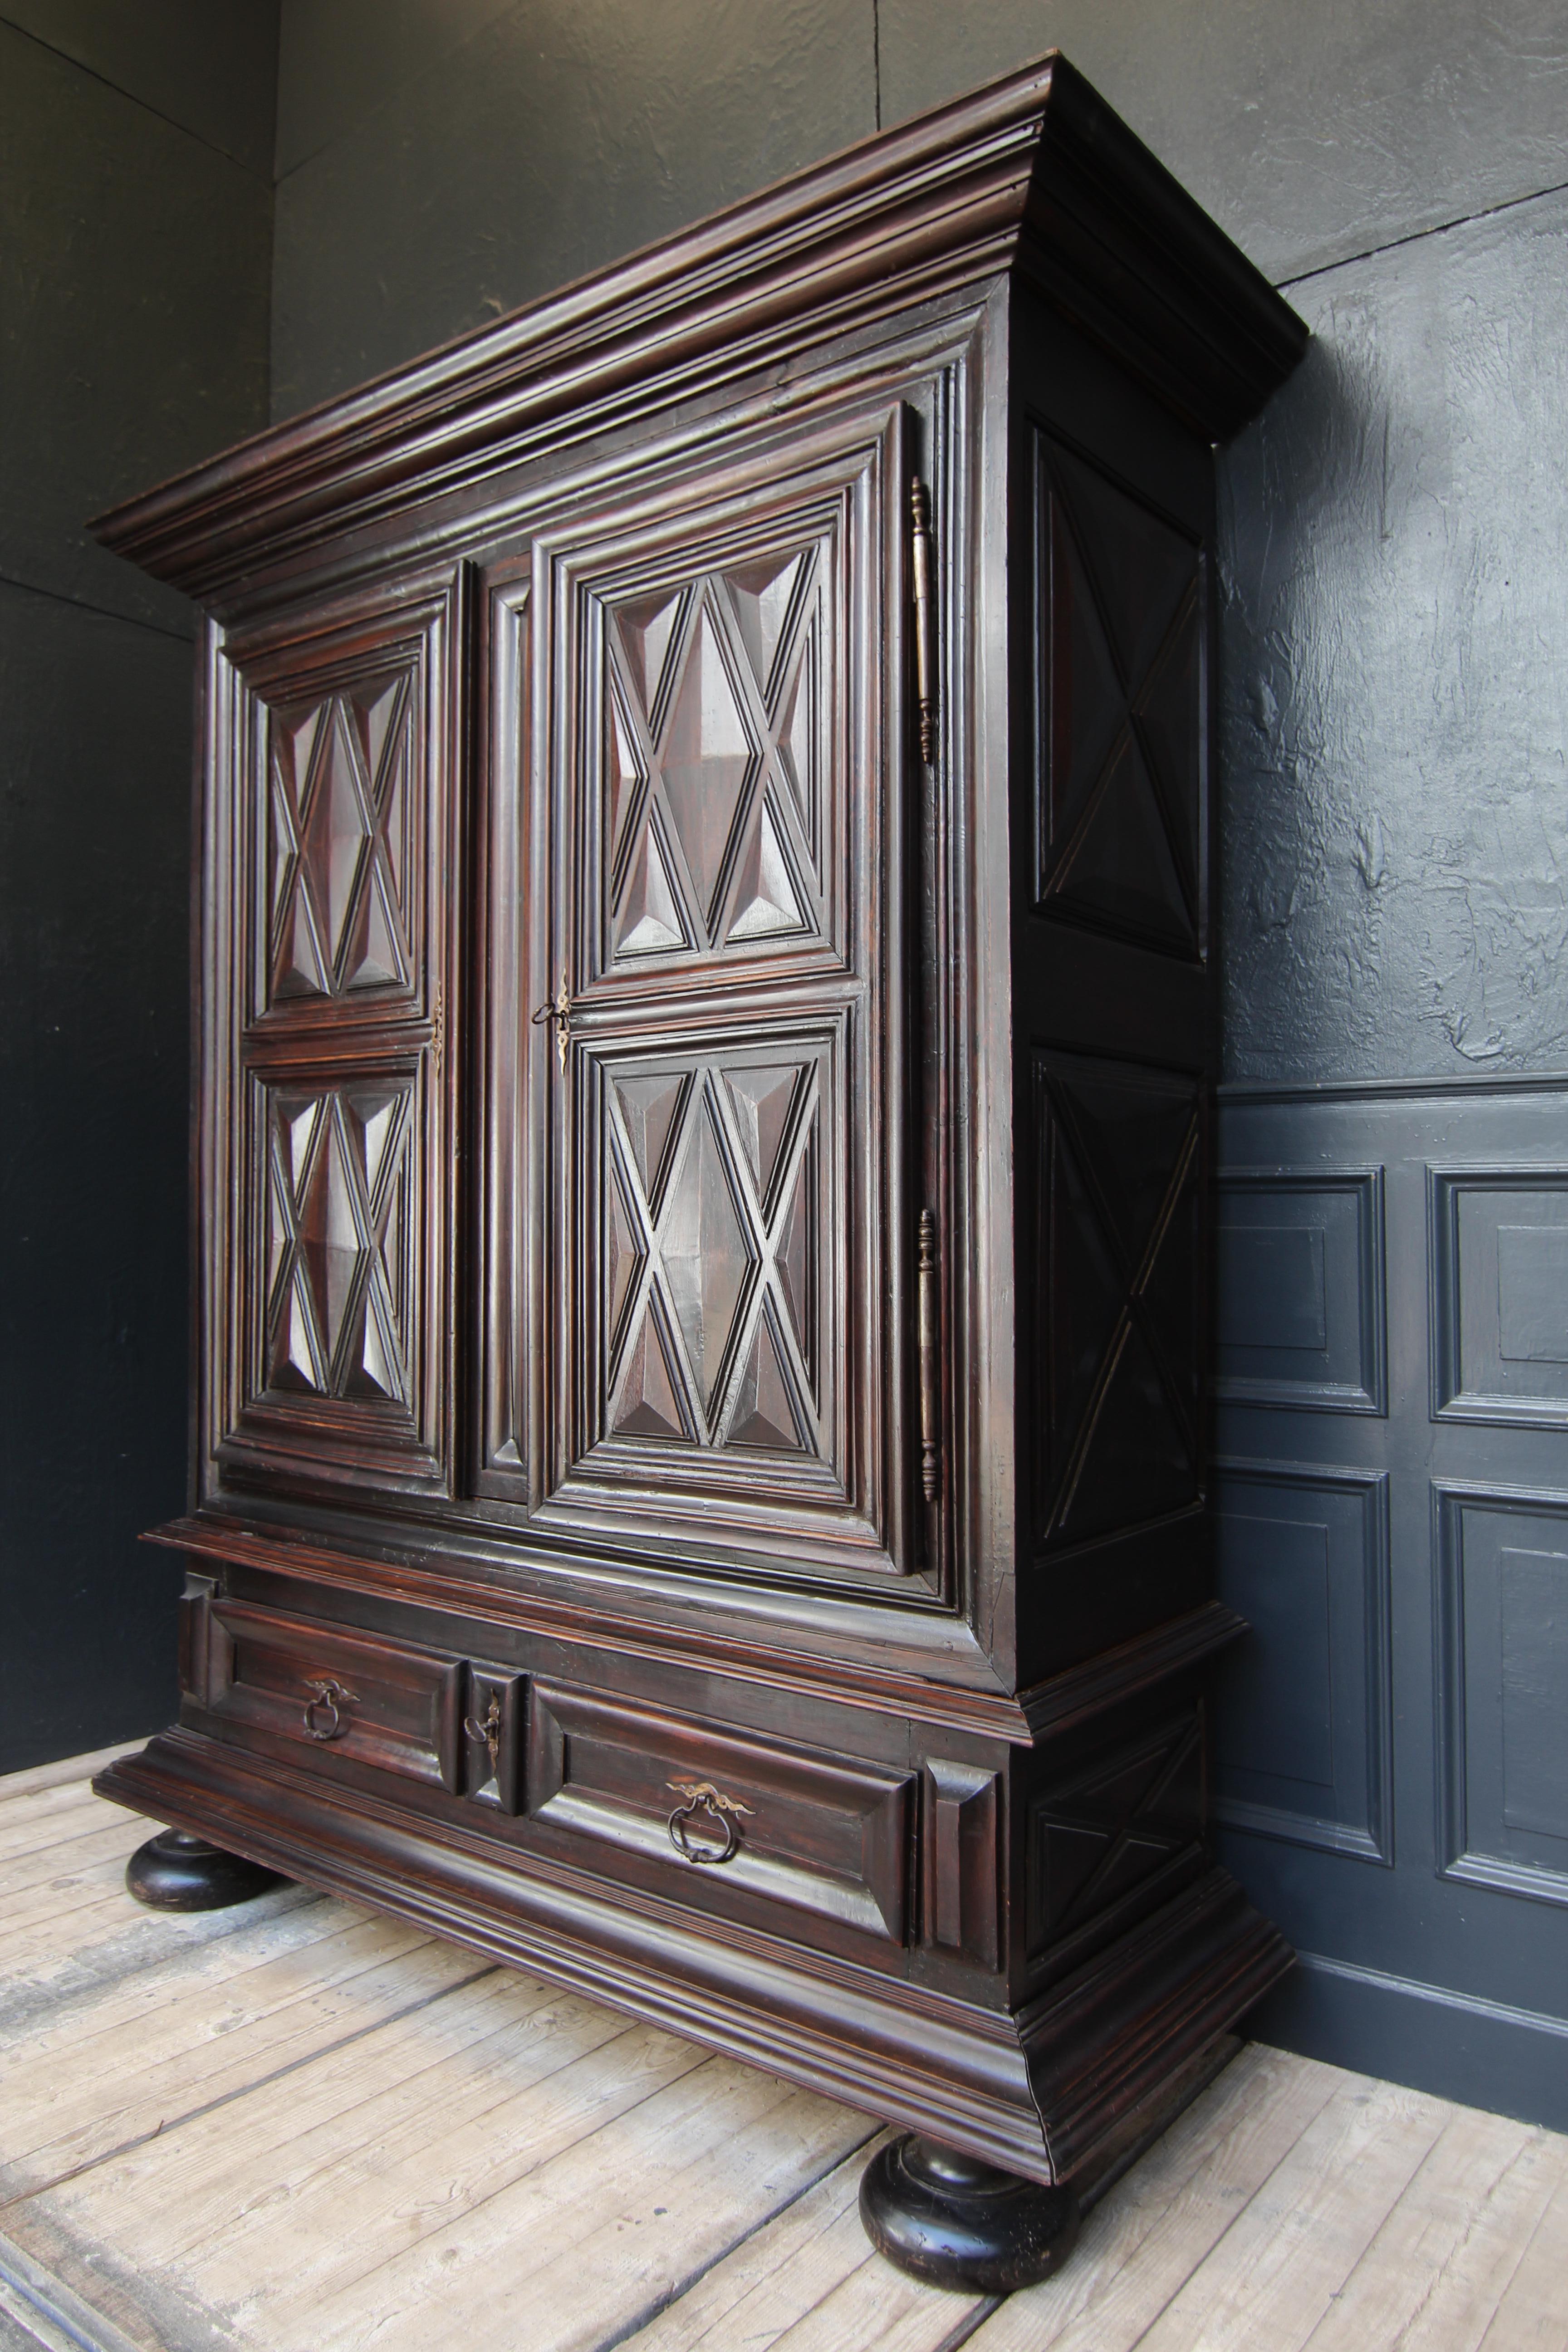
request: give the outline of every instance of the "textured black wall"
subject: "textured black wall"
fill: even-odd
[[[1567,39],[1561,0],[1505,0],[1482,11],[1469,0],[282,0],[273,412],[287,415],[855,139],[1060,45],[1268,275],[1282,281],[1554,185],[1568,176]]]
[[[1228,457],[1232,539],[1227,639],[1226,1052],[1235,1077],[1333,1080],[1568,1068],[1568,509],[1562,454],[1564,380],[1568,378],[1568,194],[1559,189],[1348,262],[1291,289],[1317,340],[1298,377]]]
[[[182,1507],[185,1476],[188,827],[192,642],[185,605],[92,547],[80,528],[86,516],[253,428],[266,418],[276,10],[264,0],[215,11],[199,0],[5,0],[0,8],[0,1771],[132,1736],[166,1721],[173,1697],[174,1570],[137,1546],[139,1531]]]

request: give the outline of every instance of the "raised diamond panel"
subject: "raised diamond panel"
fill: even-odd
[[[636,1166],[636,1175],[642,1199],[651,1212],[658,1206],[663,1195],[663,1178],[670,1140],[689,1090],[690,1081],[685,1071],[619,1079],[615,1091]]]
[[[770,559],[728,574],[727,581],[755,679],[765,696],[794,598],[807,561],[804,553],[796,551],[780,559]]]
[[[782,844],[781,833],[763,800],[749,846],[742,859],[737,898],[740,908],[730,927],[728,937],[732,940],[805,930],[808,928]]]
[[[599,1433],[669,1439],[704,1448],[736,1446],[818,1455],[821,1404],[816,1351],[823,1308],[816,1293],[821,1255],[819,1056],[812,1054],[784,1062],[718,1057],[674,1068],[615,1074],[605,1090],[610,1112],[601,1255],[605,1392]]]
[[[418,869],[416,829],[422,815],[423,792],[413,782],[415,698],[407,674],[400,673],[328,695],[311,708],[273,710],[270,719],[268,996],[272,1003],[410,985],[415,966],[409,892]]]
[[[662,747],[661,773],[677,839],[697,891],[699,913],[709,918],[741,802],[752,768],[754,751],[710,609],[705,604],[700,612],[673,707],[668,736]]]
[[[266,1262],[269,1274],[265,1318],[265,1387],[336,1397],[382,1397],[404,1405],[410,1402],[411,1292],[410,1212],[412,1087],[368,1085],[310,1092],[282,1086],[267,1091],[268,1164]]]
[[[643,712],[651,717],[660,704],[660,689],[682,600],[679,592],[663,593],[622,606],[619,614],[621,638],[628,660],[637,698]]]
[[[669,1208],[661,1234],[662,1262],[697,1396],[710,1415],[717,1398],[736,1311],[753,1254],[714,1119],[714,1104],[706,1101],[688,1134],[685,1155],[672,1183]]]
[[[650,957],[693,957],[816,940],[820,933],[823,770],[823,553],[800,546],[690,578],[669,592],[616,606],[604,635],[603,838],[607,846],[605,937],[611,967]]]

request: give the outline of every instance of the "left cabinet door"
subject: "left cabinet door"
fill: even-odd
[[[461,625],[461,578],[446,572],[210,639],[203,865],[202,1155],[204,1397],[207,1478],[233,1486],[386,1487],[447,1494],[451,1459],[451,1319],[458,841],[456,650]]]

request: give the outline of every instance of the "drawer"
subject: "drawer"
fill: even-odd
[[[679,1893],[722,1900],[725,1888],[899,1943],[906,1939],[915,1780],[907,1772],[820,1756],[563,1685],[535,1680],[530,1689],[525,1784],[527,1813],[537,1823],[569,1834],[589,1866],[605,1867],[611,1848],[668,1866]]]
[[[463,1664],[384,1637],[372,1636],[217,1598],[206,1606],[205,1670],[196,1694],[216,1717],[332,1751],[363,1764],[456,1790],[461,1763]]]

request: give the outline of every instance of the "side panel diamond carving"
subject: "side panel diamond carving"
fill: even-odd
[[[271,1003],[412,984],[415,945],[411,893],[416,882],[423,787],[417,770],[414,683],[410,673],[399,673],[345,688],[311,706],[275,709],[269,714],[270,886],[268,992]]]
[[[729,1056],[605,1073],[603,1089],[605,1171],[600,1270],[602,1385],[591,1444],[607,1437],[658,1439],[706,1450],[760,1448],[810,1458],[823,1455],[826,1402],[819,1390],[817,1268],[821,1261],[823,1074],[820,1051],[798,1050],[795,1058]]]
[[[689,579],[672,590],[605,607],[601,693],[603,836],[609,849],[604,932],[612,969],[650,956],[686,956],[818,939],[821,931],[820,804],[823,782],[826,545],[798,548]]]
[[[1202,556],[1199,549],[1151,509],[1064,448],[1040,436],[1037,443],[1037,898],[1043,910],[1184,956],[1196,954],[1199,944],[1202,779],[1205,752]]]
[[[1039,1226],[1037,1538],[1043,1545],[1103,1535],[1188,1506],[1198,1495],[1199,1327],[1203,1252],[1198,1222],[1199,1098],[1195,1082],[1184,1073],[1148,1070],[1059,1053],[1036,1057],[1036,1096],[1040,1172]]]
[[[264,1389],[410,1403],[414,1261],[411,1194],[413,1093],[409,1084],[388,1082],[312,1091],[283,1086],[262,1088],[266,1150],[267,1293],[263,1315]]]

